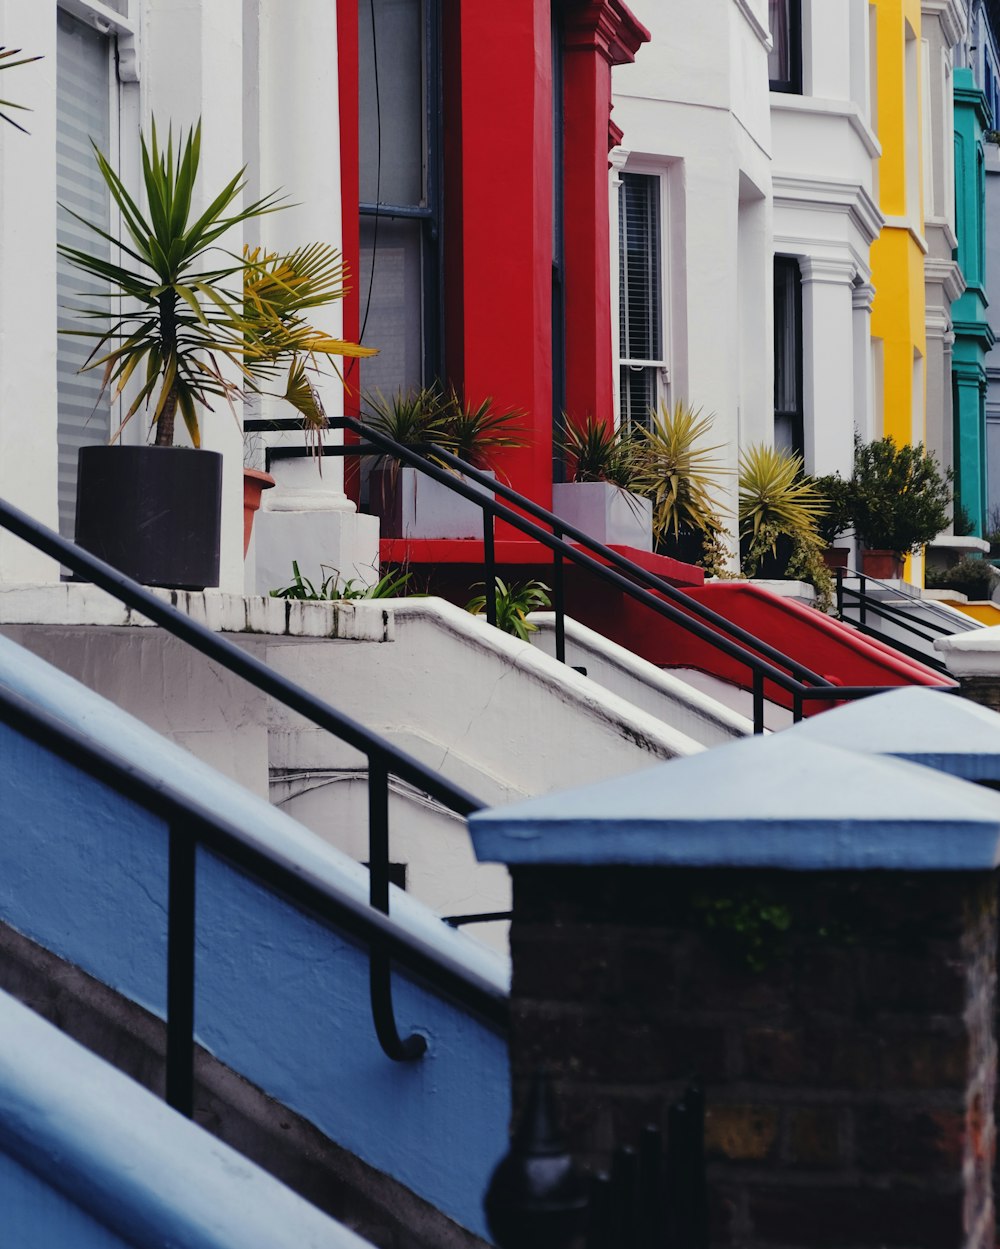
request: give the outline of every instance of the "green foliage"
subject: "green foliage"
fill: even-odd
[[[410,579],[411,574],[390,571],[382,576],[373,586],[360,586],[353,577],[341,583],[339,572],[333,569],[317,589],[312,582],[301,574],[297,561],[292,561],[293,581],[288,586],[270,591],[270,597],[301,601],[364,600],[400,597]],[[329,566],[321,565],[321,571]]]
[[[560,446],[569,463],[569,478],[573,483],[607,482],[624,490],[632,490],[637,487],[640,475],[640,465],[636,441],[620,428],[616,428],[590,414],[581,422],[567,416]]]
[[[658,540],[669,534],[676,538],[682,529],[717,538],[723,533],[722,508],[714,493],[718,480],[724,473],[715,456],[721,445],[702,445],[713,425],[713,417],[678,401],[671,410],[666,404],[651,413],[650,427],[638,427],[635,433],[635,469],[632,489],[652,500],[654,538]]]
[[[10,49],[0,45],[0,71],[11,69],[42,59],[38,56],[23,57],[19,60],[10,59],[19,55],[22,49]],[[27,106],[8,100],[0,99],[0,118],[22,132],[27,133],[24,127],[2,110],[6,108],[28,111]]]
[[[524,413],[516,409],[507,410],[496,407],[492,397],[487,397],[479,405],[468,405],[453,388],[444,403],[441,434],[437,440],[441,446],[473,467],[484,469],[490,468],[493,454],[502,449],[528,446],[528,439],[523,427]]]
[[[827,545],[831,545],[838,536],[851,529],[853,522],[851,506],[851,483],[836,473],[812,478],[813,482],[825,506],[825,513],[817,519],[816,526],[817,532],[821,540]]]
[[[530,633],[537,631],[537,626],[526,618],[528,613],[550,607],[549,587],[536,580],[523,583],[512,583],[508,585],[498,575],[495,579],[495,589],[497,628],[527,642]],[[466,610],[475,615],[485,614],[486,610],[486,594],[474,596],[466,605]]]
[[[976,555],[966,555],[950,567],[942,571],[928,568],[925,579],[928,588],[951,589],[966,595],[969,599],[976,600],[991,599],[1000,575],[991,563]]]
[[[211,407],[212,398],[234,399],[240,387],[226,372],[227,365],[245,377],[242,311],[245,261],[227,255],[224,264],[213,266],[208,257],[221,250],[216,243],[232,227],[281,208],[277,194],[268,195],[242,208],[237,206],[245,185],[242,170],[227,182],[198,216],[193,208],[200,161],[201,123],[174,144],[172,130],[161,148],[154,121],[149,145],[142,136],[143,180],[149,215],[144,214],[106,158],[94,147],[99,169],[119,210],[128,238],[120,245],[126,261],[121,265],[62,244],[59,251],[75,266],[108,287],[109,309],[81,313],[102,323],[97,329],[66,331],[98,340],[84,368],[104,367],[103,386],[114,383],[116,397],[135,374],[142,384],[122,423],[127,422],[143,404],[151,404],[157,445],[173,445],[175,412],[180,411],[194,446],[201,445],[197,407]],[[117,247],[117,241],[97,226],[67,209],[94,233]]]
[[[417,390],[398,391],[386,398],[378,389],[363,396],[363,421],[376,432],[406,446],[420,446],[430,443],[440,443],[444,433],[446,414],[446,401],[439,388],[434,385]]]
[[[851,484],[851,509],[858,537],[866,548],[888,550],[901,554],[917,550],[945,529],[950,519],[952,469],[942,472],[933,454],[926,452],[922,444],[898,446],[890,435],[879,440],[856,446],[854,473]]]
[[[822,558],[827,542],[820,536],[819,524],[826,514],[827,504],[816,482],[804,474],[801,457],[764,445],[754,445],[740,455],[739,516],[743,571],[746,576],[756,575],[767,552],[775,554],[780,537],[790,539],[791,552],[785,575],[811,583],[817,594],[816,606],[822,611],[828,610],[832,602],[833,579]]]

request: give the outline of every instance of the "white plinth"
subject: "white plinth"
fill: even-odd
[[[261,510],[257,515],[247,561],[248,592],[262,594],[289,585],[293,579],[292,561],[297,562],[301,573],[318,588],[326,577],[336,571],[342,582],[352,579],[359,585],[373,585],[379,578],[379,523],[377,518],[353,512],[310,510]]]
[[[553,487],[553,513],[604,545],[630,546],[643,551],[652,551],[652,502],[605,482],[557,483]]]

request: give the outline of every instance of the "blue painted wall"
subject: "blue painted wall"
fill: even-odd
[[[313,1122],[332,1139],[400,1181],[471,1230],[486,1235],[480,1203],[491,1169],[505,1148],[510,1099],[506,1043],[490,1029],[419,987],[397,978],[397,1016],[402,1031],[420,1030],[429,1040],[429,1054],[416,1064],[396,1065],[382,1055],[375,1038],[368,1001],[366,955],[344,938],[265,893],[222,862],[202,852],[198,862],[196,1030],[200,1041],[222,1061]],[[165,1002],[167,837],[161,822],[6,727],[0,725],[0,812],[0,918],[160,1016]],[[123,735],[131,722],[122,715]]]

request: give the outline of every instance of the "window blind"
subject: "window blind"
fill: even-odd
[[[110,39],[60,9],[58,13],[57,54],[57,236],[59,243],[109,257],[110,246],[71,215],[71,211],[110,231],[110,200],[93,155],[91,140],[107,154],[110,136],[111,60]],[[60,530],[66,537],[74,534],[77,451],[82,446],[107,442],[110,433],[111,409],[109,395],[100,396],[100,370],[82,374],[78,371],[92,350],[93,341],[60,334],[57,351],[58,417],[58,487]],[[57,263],[58,321],[60,329],[81,327],[87,323],[76,310],[107,308],[104,286],[70,266],[60,255]]]
[[[621,372],[620,406],[623,423],[647,423],[649,408],[656,404],[656,366],[648,363],[662,359],[661,296],[661,279],[660,179],[654,175],[623,173],[619,194],[619,316]]]

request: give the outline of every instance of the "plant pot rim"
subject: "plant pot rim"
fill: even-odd
[[[275,478],[268,472],[248,467],[244,467],[243,471],[244,479],[249,479],[260,483],[262,489],[267,489],[276,485]]]

